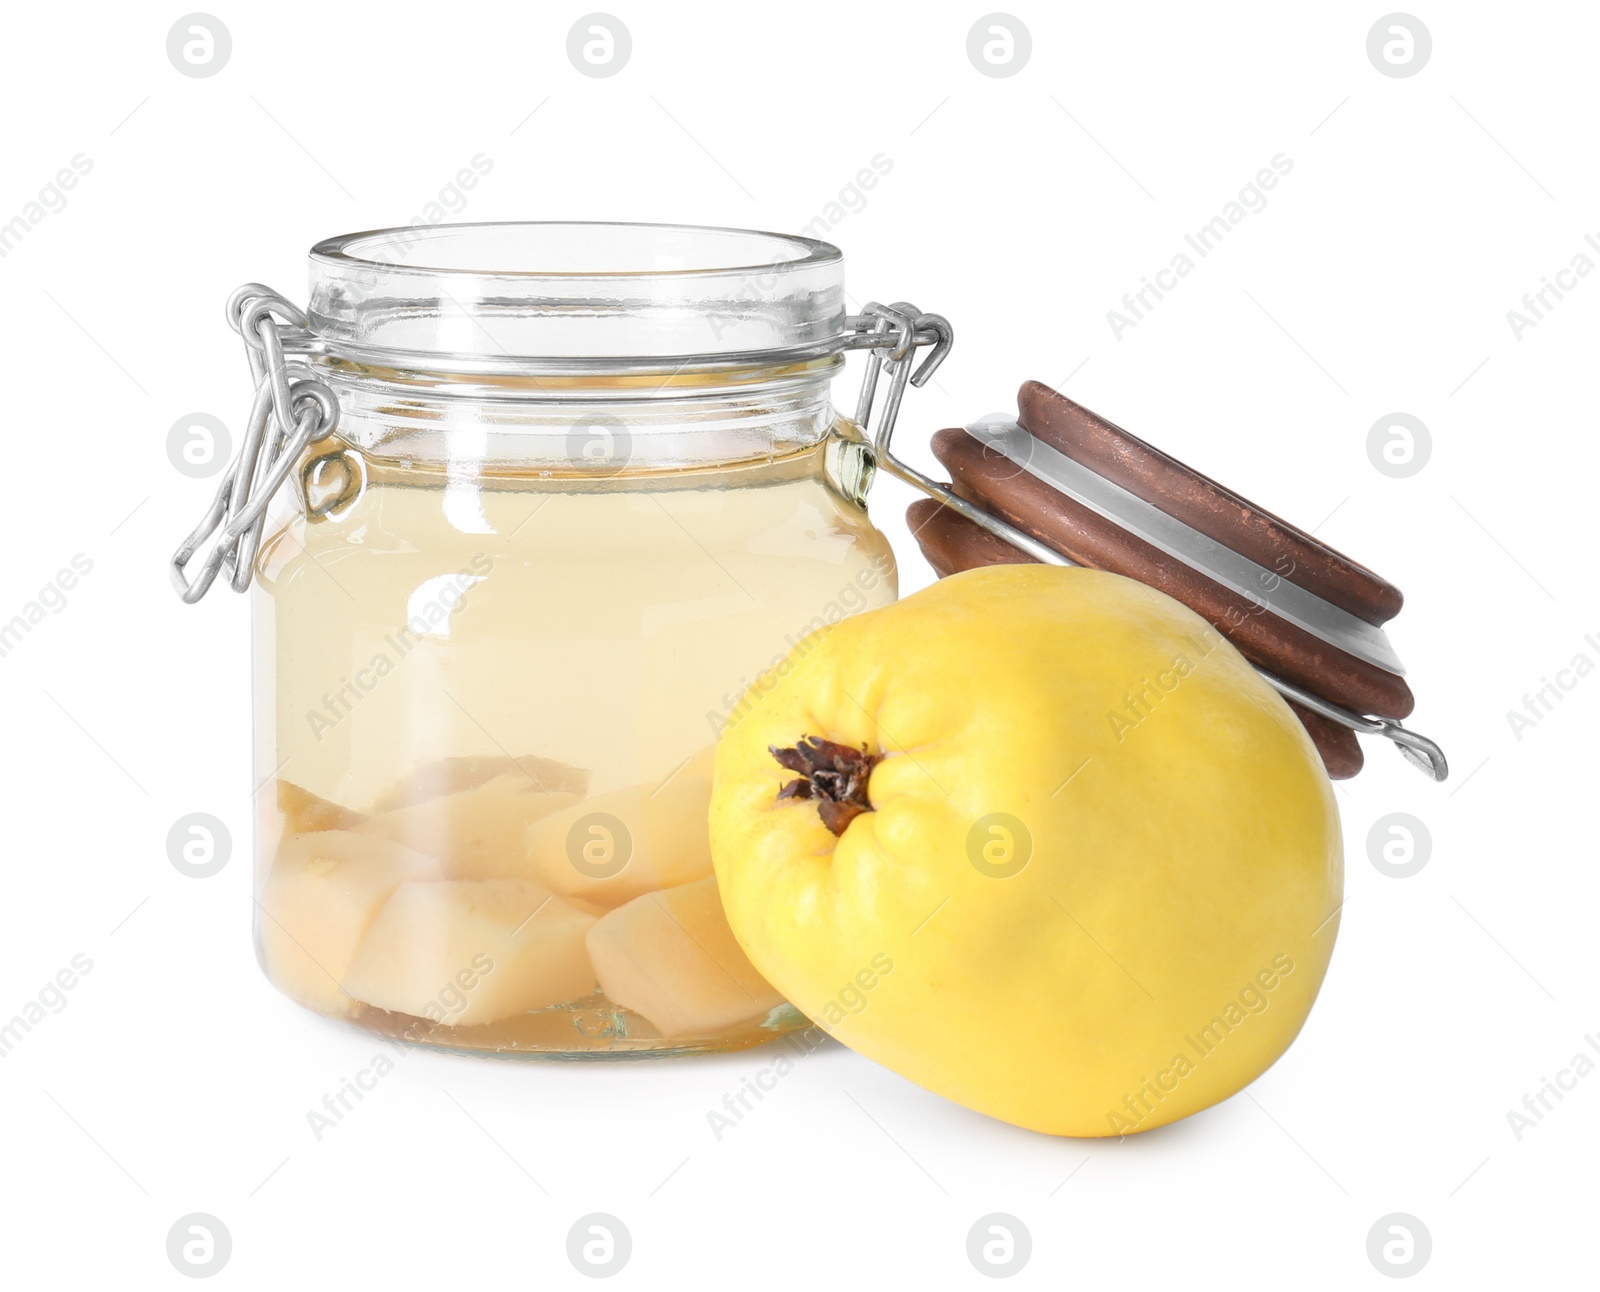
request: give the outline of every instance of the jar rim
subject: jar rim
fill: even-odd
[[[347,234],[319,242],[310,251],[309,329],[320,342],[353,358],[389,354],[419,359],[450,357],[451,366],[557,365],[714,364],[748,356],[807,355],[835,349],[846,329],[843,256],[836,246],[801,236],[713,226],[611,222],[534,221],[448,224]]]
[[[728,226],[703,226],[673,223],[609,221],[551,221],[488,221],[388,227],[343,234],[318,241],[309,252],[314,267],[317,263],[358,265],[371,270],[423,276],[436,274],[488,279],[503,278],[519,282],[543,278],[556,280],[714,277],[797,271],[810,266],[842,262],[842,252],[834,245],[800,235]],[[737,257],[733,263],[639,269],[603,268],[578,269],[540,268],[521,269],[494,265],[435,264],[395,258],[402,248],[421,244],[424,248],[502,236],[558,235],[569,231],[590,234],[598,230],[628,231],[665,241],[662,235],[675,235],[682,245],[695,240],[706,246],[715,238],[749,245],[753,253],[758,242],[769,247],[788,246],[800,253],[781,258]],[[387,246],[391,253],[382,257],[362,253]],[[571,249],[552,246],[549,252],[571,254]]]

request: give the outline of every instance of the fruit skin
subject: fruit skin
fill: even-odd
[[[276,800],[278,809],[283,817],[284,836],[325,831],[354,829],[366,819],[365,815],[323,798],[292,782],[279,779],[276,783]]]
[[[809,639],[755,686],[746,717],[725,732],[717,753],[710,826],[714,864],[730,925],[753,965],[797,1007],[850,1047],[955,1102],[1021,1126],[1059,1135],[1104,1136],[1158,1127],[1230,1096],[1263,1072],[1295,1038],[1321,985],[1335,938],[1343,883],[1341,835],[1331,785],[1304,730],[1281,699],[1207,623],[1167,595],[1115,575],[1074,568],[1017,565],[971,570]],[[811,800],[776,797],[792,776],[768,752],[810,734],[884,755],[867,785],[872,806],[834,838]],[[997,812],[1022,822],[1032,839],[1025,866],[1007,878],[980,869],[985,853],[1004,863],[1007,837],[974,825]]]

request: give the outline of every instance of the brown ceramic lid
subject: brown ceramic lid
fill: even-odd
[[[1399,613],[1403,599],[1399,589],[1339,552],[1043,384],[1029,380],[1018,390],[1019,422],[1032,435],[1132,493],[1269,570],[1275,570],[1312,593],[1373,625],[1381,625]]]

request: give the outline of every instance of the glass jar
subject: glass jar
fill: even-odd
[[[706,838],[711,752],[718,734],[761,698],[745,687],[817,627],[896,598],[895,558],[863,507],[873,459],[858,425],[833,413],[828,391],[847,350],[894,340],[893,309],[846,318],[840,251],[811,239],[735,230],[619,224],[484,224],[370,232],[313,247],[307,312],[252,284],[230,304],[260,382],[250,437],[209,518],[233,544],[191,585],[180,576],[194,542],[175,561],[187,600],[221,568],[254,592],[256,943],[267,977],[304,1007],[411,1041],[469,1050],[576,1056],[732,1050],[805,1024],[747,962],[723,919]],[[870,357],[870,380],[909,362],[909,330]]]

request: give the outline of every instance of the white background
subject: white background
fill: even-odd
[[[522,4],[218,4],[234,52],[217,76],[186,79],[166,59],[166,34],[183,9],[140,2],[12,9],[3,44],[0,222],[18,213],[80,152],[93,170],[0,261],[8,459],[0,620],[19,612],[79,552],[94,569],[0,664],[4,716],[4,885],[0,897],[0,1022],[82,952],[95,967],[0,1064],[0,1275],[9,1287],[180,1287],[164,1246],[176,1218],[203,1210],[230,1229],[234,1255],[213,1286],[587,1286],[564,1254],[570,1224],[593,1210],[622,1218],[635,1246],[617,1286],[987,1286],[964,1250],[976,1218],[1006,1211],[1030,1228],[1034,1254],[1014,1286],[1302,1288],[1386,1286],[1365,1252],[1369,1228],[1391,1211],[1420,1217],[1434,1245],[1416,1286],[1467,1287],[1591,1277],[1598,1072],[1517,1140],[1506,1116],[1600,1031],[1595,963],[1594,676],[1518,741],[1505,715],[1600,634],[1592,539],[1598,274],[1517,339],[1505,315],[1600,233],[1593,5],[1429,6],[1432,59],[1411,78],[1380,76],[1365,49],[1382,4],[1019,5],[1034,53],[1014,77],[979,76],[965,49],[982,4],[616,5],[634,53],[614,78],[582,77],[566,59],[566,33],[584,9]],[[253,962],[244,849],[213,879],[180,876],[164,848],[173,821],[203,810],[246,838],[250,789],[246,602],[225,591],[183,608],[163,566],[215,487],[177,474],[164,451],[169,426],[198,410],[240,429],[248,395],[244,362],[220,309],[234,285],[255,278],[302,297],[306,247],[335,232],[408,222],[479,152],[494,166],[455,218],[655,219],[799,230],[881,152],[893,169],[836,228],[855,299],[910,299],[953,319],[958,345],[934,385],[907,397],[903,442],[1005,405],[1025,377],[1046,381],[1369,563],[1407,591],[1393,634],[1420,700],[1414,724],[1446,744],[1456,774],[1435,786],[1382,746],[1339,795],[1348,841],[1348,907],[1325,991],[1299,1042],[1248,1092],[1185,1122],[1122,1142],[1051,1140],[969,1114],[834,1046],[803,1061],[720,1143],[706,1114],[777,1053],[627,1065],[508,1064],[415,1052],[320,1143],[305,1113],[373,1058],[375,1041],[302,1012],[270,989]],[[1280,152],[1294,169],[1226,242],[1119,341],[1105,315]],[[1396,410],[1427,424],[1434,452],[1419,474],[1391,480],[1367,460],[1368,429]],[[1398,880],[1368,862],[1367,831],[1391,811],[1425,822],[1433,855],[1418,875]],[[907,492],[889,481],[872,498],[913,589],[931,577],[903,530]]]

